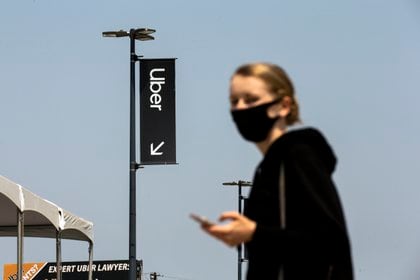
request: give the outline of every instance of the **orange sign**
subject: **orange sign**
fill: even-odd
[[[23,270],[22,279],[27,280],[32,280],[42,269],[47,263],[45,262],[43,263],[27,263],[23,264]],[[4,265],[3,280],[14,280],[18,279],[17,272],[17,264],[6,264]]]

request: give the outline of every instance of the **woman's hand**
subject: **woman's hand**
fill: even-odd
[[[217,225],[202,226],[202,229],[211,235],[218,239],[222,241],[229,246],[236,246],[244,242],[251,240],[256,228],[256,222],[253,221],[235,211],[223,212],[219,219],[222,222],[227,220],[231,220],[230,222],[225,224]]]

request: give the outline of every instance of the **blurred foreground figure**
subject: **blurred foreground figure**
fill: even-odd
[[[331,176],[336,164],[335,155],[324,137],[318,130],[311,128],[301,128],[288,131],[288,127],[299,122],[299,108],[296,100],[292,83],[283,69],[276,65],[265,63],[256,63],[240,66],[233,75],[230,82],[230,106],[232,117],[240,133],[246,140],[254,142],[263,155],[263,159],[256,169],[252,187],[244,215],[234,212],[221,213],[220,220],[228,223],[201,225],[206,232],[231,246],[236,246],[244,242],[248,250],[249,261],[247,276],[247,280],[339,280],[353,280],[350,244],[341,203]]]

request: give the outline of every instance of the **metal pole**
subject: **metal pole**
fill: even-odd
[[[24,225],[24,213],[19,210],[17,210],[18,218],[17,216],[18,228],[18,233],[17,244],[18,248],[17,255],[17,274],[18,280],[22,280],[23,274],[23,245]]]
[[[238,244],[238,280],[242,280],[242,250],[243,244],[242,242],[239,246]],[[238,183],[238,210],[241,215],[242,213],[242,181],[239,180]]]
[[[93,269],[92,271],[93,263],[93,242],[91,241],[89,241],[89,246],[88,250],[89,254],[89,267],[88,280],[92,280],[93,274]]]
[[[130,101],[130,160],[129,158],[130,164],[129,183],[130,187],[129,200],[130,215],[129,222],[129,280],[136,280],[136,172],[137,168],[136,157],[136,149],[135,144],[136,140],[135,119],[135,64],[136,60],[135,47],[135,38],[134,29],[130,29]]]
[[[223,183],[223,185],[228,186],[238,186],[238,212],[243,215],[242,211],[243,213],[242,201],[246,199],[246,198],[242,196],[242,187],[251,187],[252,183],[251,182],[239,180],[238,182],[227,182]],[[245,259],[245,257],[243,253],[244,245],[243,243],[237,246],[238,254],[238,280],[242,280],[242,263]]]
[[[59,232],[57,230],[56,235],[56,278],[57,280],[61,280],[62,278],[62,259],[61,236]]]

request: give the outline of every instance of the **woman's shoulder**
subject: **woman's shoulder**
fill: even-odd
[[[336,163],[336,157],[329,143],[319,130],[313,127],[299,127],[301,128],[296,128],[289,131],[282,136],[273,144],[272,155],[275,156],[280,156],[298,161],[312,159],[325,164],[331,172],[334,170]]]
[[[274,149],[279,148],[285,148],[289,149],[294,147],[305,146],[315,146],[321,144],[327,144],[325,138],[321,132],[317,128],[311,127],[304,127],[301,126],[297,127],[293,127],[275,141],[272,145]]]
[[[293,126],[295,127],[290,127],[286,133],[284,135],[285,138],[289,138],[289,140],[299,141],[303,141],[315,138],[325,138],[319,129],[309,126]]]

